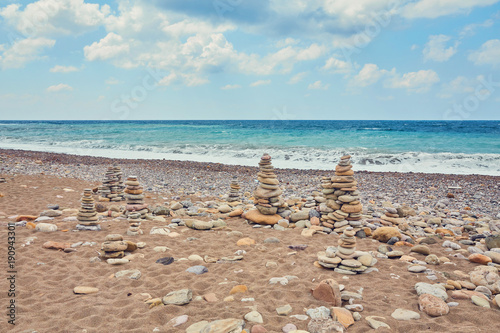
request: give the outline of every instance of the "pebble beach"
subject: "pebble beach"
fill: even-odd
[[[355,218],[343,220],[341,208],[331,209],[325,180],[335,176],[336,165],[329,170],[267,169],[252,167],[188,161],[115,159],[29,151],[0,149],[0,215],[4,258],[0,266],[5,276],[9,270],[7,239],[11,225],[15,230],[15,296],[8,296],[9,285],[4,280],[0,300],[5,307],[15,299],[15,326],[6,314],[0,324],[1,332],[111,332],[117,330],[131,332],[361,332],[375,330],[382,332],[500,332],[500,176],[357,171],[357,165],[352,165],[353,175],[336,177],[353,177],[353,188],[344,188],[332,201],[361,207]],[[99,191],[106,171],[112,165],[121,167],[126,195],[133,202],[104,200]],[[94,203],[100,231],[77,229],[79,215]],[[279,205],[274,223],[255,222],[251,215],[259,202],[265,208]],[[254,190],[259,186],[269,187],[271,177],[277,180],[276,200],[254,197]],[[233,179],[238,181],[239,201],[227,199]],[[128,232],[133,219],[140,219],[138,234]],[[139,202],[147,207],[147,213],[133,215]],[[82,204],[83,189],[89,189],[89,202]],[[338,201],[348,195],[351,199]]]

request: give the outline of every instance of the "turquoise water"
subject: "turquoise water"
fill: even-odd
[[[0,148],[8,148],[68,153],[72,154],[128,158],[157,158],[217,162],[229,164],[256,165],[260,156],[265,152],[271,155],[275,166],[284,168],[319,169],[332,169],[342,154],[351,153],[356,170],[415,172],[424,172],[480,174],[500,175],[500,121],[277,121],[235,121],[0,121]]]

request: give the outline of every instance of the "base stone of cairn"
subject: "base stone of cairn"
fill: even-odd
[[[120,166],[112,166],[107,169],[102,185],[98,189],[100,196],[99,201],[107,201],[116,202],[124,200],[125,196],[123,191],[125,187],[122,181],[122,172]]]
[[[84,230],[97,231],[102,230],[99,221],[99,217],[95,208],[95,203],[93,198],[91,189],[85,189],[81,201],[81,207],[78,212],[77,217],[78,222],[77,227],[76,225],[77,230]]]
[[[348,274],[352,275],[370,272],[369,268],[373,266],[378,261],[369,254],[370,253],[364,252],[356,251],[356,243],[355,232],[352,227],[346,227],[338,242],[338,247],[328,247],[326,251],[318,252],[317,256],[319,265],[325,268],[334,269],[335,272],[343,274]]]
[[[126,207],[125,214],[128,218],[129,226],[127,233],[129,235],[139,235],[143,233],[140,229],[141,221],[146,218],[147,213],[149,212],[148,205],[144,203],[144,199],[143,188],[140,184],[136,176],[129,176],[125,182],[126,188],[124,192],[126,193],[125,196],[127,203]]]
[[[240,194],[239,192],[241,188],[237,180],[237,177],[233,177],[233,179],[230,185],[230,191],[228,197],[228,203],[233,204],[241,203],[240,202]]]
[[[267,154],[263,154],[259,163],[259,169],[258,178],[259,184],[254,192],[256,210],[251,210],[245,214],[245,218],[255,223],[272,225],[277,223],[282,217],[277,214],[283,212],[286,208],[286,203],[281,197],[282,191],[279,186],[279,182],[274,172],[274,168],[271,162],[271,156]]]
[[[360,201],[359,192],[357,189],[357,182],[354,177],[354,173],[350,160],[351,156],[347,155],[342,157],[335,170],[335,177],[322,177],[322,192],[327,202],[320,204],[321,220],[323,226],[330,228],[339,233],[343,232],[347,227],[361,228],[362,224],[361,220],[363,207]]]

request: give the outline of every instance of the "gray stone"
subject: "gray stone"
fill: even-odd
[[[197,275],[200,275],[208,272],[208,271],[207,267],[201,265],[197,265],[195,266],[190,267],[185,271],[188,272],[193,273]]]
[[[331,317],[331,313],[330,309],[324,306],[323,306],[315,308],[307,309],[306,314],[312,319],[328,319]]]
[[[138,280],[141,276],[141,272],[139,270],[135,269],[131,269],[129,270],[125,270],[119,271],[115,273],[115,278],[127,277],[130,279]]]
[[[277,308],[276,309],[276,310],[279,316],[280,315],[285,316],[290,314],[292,311],[292,307],[288,304]]]
[[[169,293],[165,296],[162,298],[162,302],[166,305],[172,304],[175,305],[184,305],[189,303],[192,299],[192,293],[191,289],[183,289],[175,291]]]
[[[423,282],[419,282],[415,284],[415,289],[417,293],[419,296],[423,294],[430,294],[439,298],[445,301],[447,300],[448,296],[444,287],[438,284],[431,284]]]
[[[49,209],[51,210],[46,210],[41,213],[40,212],[40,216],[53,217],[57,217],[62,215],[62,211],[56,210]]]

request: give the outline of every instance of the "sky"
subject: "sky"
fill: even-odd
[[[66,0],[12,1],[0,1],[0,120],[49,120],[220,119],[257,119],[270,120],[331,119],[500,120],[500,0],[249,0],[128,0],[100,1]]]

